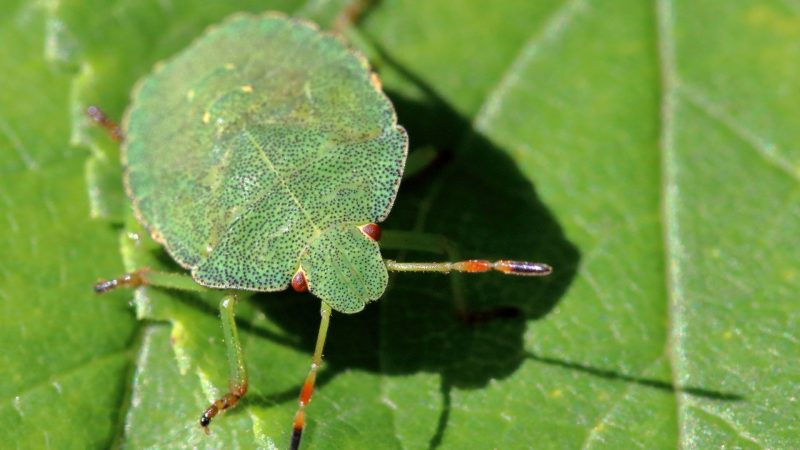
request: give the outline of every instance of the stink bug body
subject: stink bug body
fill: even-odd
[[[333,35],[321,32],[311,24],[271,13],[263,15],[237,15],[212,28],[181,53],[159,66],[139,83],[120,129],[94,107],[88,113],[121,142],[126,186],[136,217],[177,262],[191,272],[191,278],[143,270],[97,284],[96,291],[147,284],[154,286],[257,291],[278,291],[288,288],[313,294],[321,300],[321,322],[311,367],[302,388],[290,446],[297,449],[305,423],[305,409],[311,398],[332,310],[353,314],[385,293],[389,271],[470,272],[496,271],[514,275],[548,275],[552,269],[545,264],[502,260],[494,262],[482,260],[436,263],[405,263],[382,259],[378,243],[382,232],[377,224],[387,217],[398,191],[407,156],[408,137],[397,123],[394,109],[364,58]],[[233,406],[246,394],[248,385],[244,357],[234,321],[234,295],[228,293],[221,302],[220,307],[231,372],[230,390],[201,413],[199,424],[207,431],[213,417]]]

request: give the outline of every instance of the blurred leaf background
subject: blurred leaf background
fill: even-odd
[[[404,184],[386,228],[440,233],[455,241],[463,257],[508,257],[548,261],[557,271],[550,279],[513,279],[490,275],[456,279],[471,311],[510,308],[518,314],[472,325],[455,318],[452,283],[441,276],[395,276],[385,297],[356,316],[334,316],[320,386],[310,407],[304,448],[698,448],[791,449],[800,446],[799,250],[796,237],[800,223],[800,3],[789,0],[690,1],[678,0],[445,1],[383,0],[373,2],[344,34],[370,58],[410,135],[413,150],[436,149],[437,163]],[[116,146],[83,117],[84,107],[95,103],[119,119],[133,84],[157,62],[182,49],[207,26],[236,11],[280,10],[330,26],[348,6],[344,0],[189,1],[185,0],[1,0],[0,25],[0,441],[11,448],[178,447],[219,448],[286,447],[299,387],[308,367],[319,316],[317,299],[290,293],[253,296],[240,303],[239,314],[252,386],[244,403],[218,420],[207,438],[195,423],[208,402],[226,388],[226,366],[214,294],[199,296],[147,289],[93,296],[92,283],[142,265],[175,268],[129,217]],[[396,254],[407,259],[442,259],[442,254]]]

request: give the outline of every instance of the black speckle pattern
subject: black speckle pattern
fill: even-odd
[[[383,220],[391,209],[402,175],[408,144],[405,131],[397,125],[392,105],[373,84],[363,59],[336,39],[298,22],[275,16],[237,15],[209,32],[140,83],[125,121],[126,142],[123,147],[127,186],[139,216],[151,230],[162,236],[169,253],[180,263],[191,270],[198,283],[213,287],[268,291],[285,289],[299,265],[305,269],[310,290],[339,311],[354,312],[381,295],[386,286],[386,271],[377,245],[360,233],[356,226]]]

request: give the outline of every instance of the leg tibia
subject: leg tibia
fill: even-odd
[[[397,250],[404,250],[428,252],[447,255],[447,257],[453,260],[460,259],[457,246],[451,241],[442,235],[430,233],[411,231],[389,230],[383,230],[380,243],[382,248]]]
[[[212,403],[203,413],[199,421],[201,427],[208,433],[208,427],[211,421],[217,414],[233,407],[246,394],[248,387],[248,381],[243,351],[238,335],[235,320],[235,305],[237,300],[234,295],[230,294],[224,297],[220,304],[220,315],[222,322],[224,338],[229,366],[229,391],[223,396]]]

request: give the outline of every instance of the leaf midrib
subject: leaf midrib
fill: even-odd
[[[665,352],[668,358],[673,386],[679,386],[681,369],[679,365],[680,337],[676,323],[681,321],[678,304],[681,297],[677,281],[680,277],[674,253],[679,247],[679,236],[675,214],[675,174],[677,169],[672,142],[672,126],[677,83],[674,59],[674,39],[672,35],[672,9],[671,0],[655,0],[654,5],[657,23],[656,36],[658,44],[659,70],[661,77],[661,106],[659,152],[661,156],[661,221],[663,240],[662,250],[665,270],[665,297],[668,308],[668,338],[665,343]],[[543,28],[526,42],[503,74],[494,88],[490,89],[472,122],[473,127],[465,133],[462,143],[467,142],[476,131],[482,131],[497,110],[506,91],[515,82],[515,72],[535,58],[541,47],[559,39],[567,30],[574,17],[589,8],[585,0],[569,0],[556,10],[546,22]],[[684,441],[682,421],[681,394],[677,389],[674,394],[676,406],[676,422],[678,429],[677,446],[681,447]],[[628,395],[626,390],[622,397]],[[612,410],[618,402],[614,402]]]
[[[661,194],[662,230],[666,296],[668,316],[668,338],[666,344],[672,382],[673,386],[679,386],[683,370],[680,364],[681,358],[680,324],[683,320],[681,314],[680,272],[680,268],[676,261],[680,245],[676,204],[677,204],[677,164],[674,150],[673,133],[677,83],[677,74],[675,70],[675,43],[673,34],[673,12],[671,0],[656,0],[656,40],[658,44],[658,58],[661,87],[661,101],[660,133],[658,146],[661,157]],[[676,416],[677,436],[676,443],[678,448],[682,448],[685,441],[683,421],[684,422],[682,402],[683,396],[679,390],[674,390],[674,396]]]

